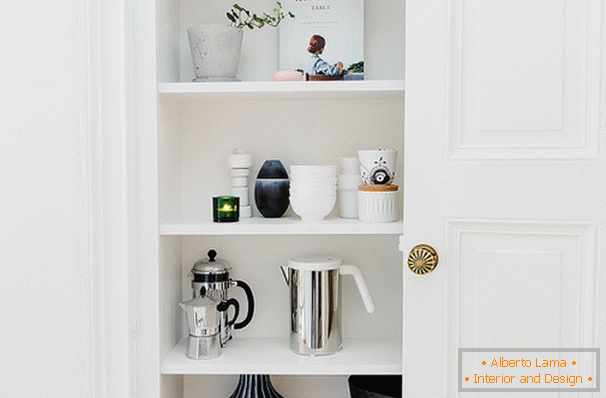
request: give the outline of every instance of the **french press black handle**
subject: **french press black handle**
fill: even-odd
[[[245,293],[247,298],[248,304],[247,308],[248,308],[246,317],[242,322],[234,324],[234,329],[241,329],[247,326],[251,321],[253,317],[254,311],[254,300],[253,293],[249,285],[242,281],[237,280],[233,282],[235,282],[236,286],[242,288]]]
[[[218,304],[217,309],[219,312],[223,312],[227,311],[230,306],[234,306],[235,312],[233,317],[231,320],[227,321],[226,326],[230,326],[234,324],[239,314],[239,304],[237,300],[233,298],[223,301]]]

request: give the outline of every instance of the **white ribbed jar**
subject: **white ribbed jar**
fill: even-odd
[[[359,209],[359,217],[360,221],[377,223],[386,222],[392,222],[397,220],[397,211],[396,200],[398,185],[378,186],[368,186],[364,185],[359,187],[358,197]]]

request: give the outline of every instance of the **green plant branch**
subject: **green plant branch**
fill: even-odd
[[[363,73],[364,71],[364,61],[361,61],[350,65],[346,70],[347,72],[356,73]]]
[[[277,27],[286,16],[283,11],[281,3],[277,1],[277,7],[273,9],[276,16],[268,15],[267,13],[263,13],[261,17],[242,7],[236,3],[231,10],[231,11],[226,14],[231,23],[232,26],[242,29],[242,28],[247,27],[250,29],[261,28],[266,25],[274,27]],[[291,18],[295,17],[291,11],[286,14]]]

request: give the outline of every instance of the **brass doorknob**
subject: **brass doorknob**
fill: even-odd
[[[419,244],[411,249],[408,258],[408,268],[414,273],[418,275],[424,275],[434,270],[438,263],[438,256],[436,251],[431,246],[424,244]]]

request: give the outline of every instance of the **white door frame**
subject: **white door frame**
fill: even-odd
[[[137,305],[138,235],[137,153],[132,125],[132,38],[132,4],[125,0],[87,0],[82,4],[81,17],[80,68],[82,87],[82,108],[83,194],[87,205],[85,226],[88,242],[86,257],[90,284],[89,298],[90,318],[90,346],[87,358],[90,397],[135,397],[136,386],[135,337],[137,328],[135,318]]]

